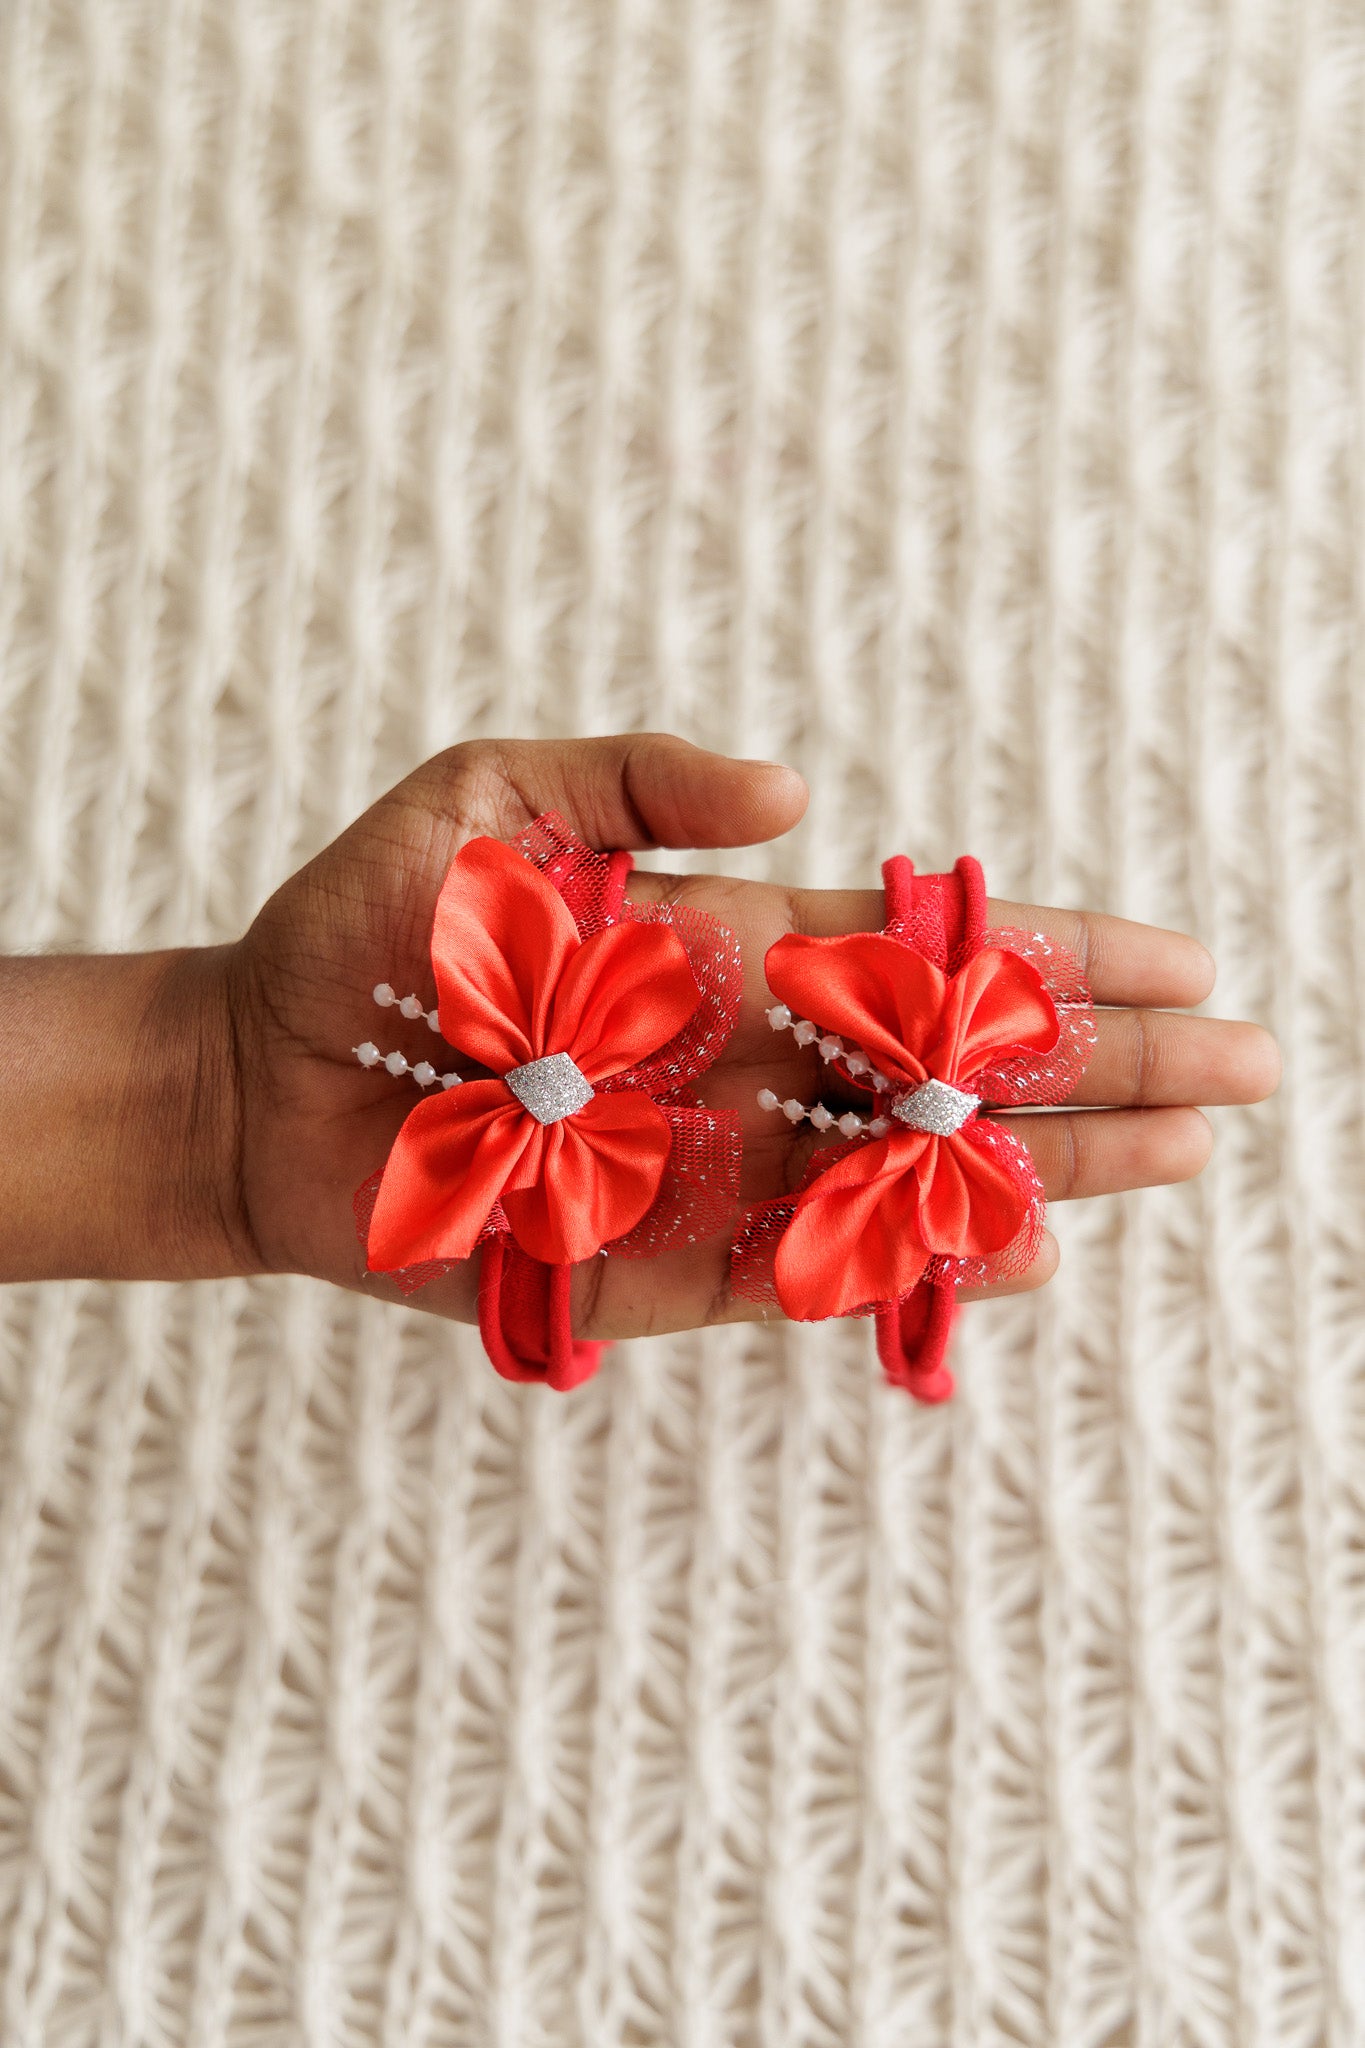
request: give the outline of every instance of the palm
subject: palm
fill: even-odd
[[[481,832],[507,840],[543,809],[556,807],[594,844],[641,842],[641,819],[654,838],[707,843],[722,835],[735,807],[718,791],[717,818],[700,831],[677,791],[681,773],[702,780],[709,757],[665,739],[543,746],[470,746],[433,761],[391,792],[270,900],[239,949],[237,1014],[243,1066],[243,1194],[263,1262],[396,1297],[395,1283],[367,1272],[350,1205],[355,1190],[381,1163],[418,1094],[411,1080],[360,1067],[351,1050],[366,1038],[442,1068],[468,1066],[421,1021],[374,1007],[370,990],[378,981],[435,1002],[428,943],[438,891],[458,846]],[[1107,1132],[1086,1132],[1100,1120],[1084,1114],[1017,1120],[1051,1194],[1077,1194],[1177,1177],[1202,1165],[1205,1126],[1183,1102],[1251,1099],[1273,1084],[1273,1047],[1251,1027],[1122,1011],[1101,1020],[1101,1042],[1081,1096],[1089,1104],[1159,1104],[1106,1120]],[[744,1131],[744,1198],[772,1195],[796,1184],[815,1139],[809,1127],[757,1108],[758,1089],[841,1105],[816,1054],[767,1026],[763,958],[770,944],[793,928],[819,934],[879,927],[882,901],[877,892],[799,892],[712,876],[677,878],[637,872],[629,884],[632,898],[685,901],[731,927],[741,944],[745,987],[735,1032],[699,1087],[708,1104],[737,1111]],[[727,1294],[728,1244],[722,1239],[648,1260],[592,1259],[575,1276],[576,1321],[585,1334],[619,1335],[694,1326],[753,1312]],[[1097,999],[1115,1004],[1199,1000],[1202,948],[1148,928],[1000,906],[1000,921],[1038,923],[1091,949]],[[473,1312],[477,1270],[473,1261],[415,1296],[418,1305],[467,1319]],[[651,819],[636,788],[620,821],[610,815],[610,773],[624,786],[639,757],[633,780],[667,774]],[[615,749],[604,794],[603,751]],[[731,779],[748,764],[718,763]],[[1045,1278],[1053,1261],[1046,1255],[1032,1279]]]

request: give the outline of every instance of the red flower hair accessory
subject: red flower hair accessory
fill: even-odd
[[[504,1376],[572,1387],[596,1369],[602,1345],[573,1342],[568,1327],[569,1268],[595,1255],[648,1256],[726,1229],[738,1198],[739,1119],[702,1107],[688,1085],[712,1063],[731,1032],[740,999],[741,963],[735,936],[713,919],[686,906],[631,905],[623,894],[631,856],[594,854],[553,812],[536,820],[512,847],[488,838],[473,839],[455,856],[437,902],[431,952],[438,1007],[408,995],[398,1006],[410,1019],[420,1017],[485,1071],[472,1079],[365,1044],[355,1049],[360,1062],[442,1088],[412,1109],[382,1169],[356,1193],[356,1215],[370,1271],[387,1273],[411,1293],[483,1247],[479,1322],[492,1361]],[[373,993],[382,1006],[397,1000],[383,983]]]
[[[889,913],[884,933],[813,939],[790,934],[770,947],[764,965],[777,1001],[767,1015],[871,1097],[869,1116],[760,1094],[760,1104],[842,1138],[817,1153],[795,1195],[755,1205],[736,1240],[731,1267],[736,1293],[775,1304],[796,1321],[870,1312],[877,1316],[879,1351],[889,1378],[927,1400],[947,1398],[953,1383],[944,1361],[958,1286],[1001,1279],[1025,1269],[1039,1249],[1046,1203],[1029,1152],[1004,1126],[980,1114],[986,1107],[1057,1103],[1073,1092],[1096,1038],[1091,997],[1073,955],[1045,935],[1011,929],[986,932],[984,882],[977,862],[961,860],[953,877],[915,878],[910,863],[899,858],[884,865]]]

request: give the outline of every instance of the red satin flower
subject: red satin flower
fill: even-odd
[[[655,1203],[669,1159],[674,1129],[646,1072],[643,1086],[631,1073],[689,1023],[703,998],[681,939],[667,923],[625,920],[582,939],[561,893],[522,853],[489,838],[469,841],[453,862],[438,901],[432,947],[442,1036],[492,1073],[419,1102],[398,1133],[378,1188],[366,1240],[370,1270],[386,1272],[468,1257],[490,1227],[508,1231],[525,1253],[550,1265],[582,1261],[633,1229]],[[556,1120],[540,1122],[503,1077],[554,1054],[567,1054],[592,1096]]]
[[[778,1298],[786,1315],[801,1320],[820,1319],[899,1299],[920,1280],[931,1260],[989,1257],[1006,1249],[1025,1227],[1041,1193],[1024,1149],[995,1125],[971,1118],[943,1136],[890,1121],[887,1135],[856,1141],[805,1186],[776,1248],[774,1275]],[[833,939],[783,938],[767,954],[767,979],[782,1003],[865,1052],[890,1083],[886,1108],[929,1080],[984,1099],[989,1072],[1022,1055],[1049,1053],[1059,1040],[1058,1010],[1036,967],[1013,951],[984,948],[951,977],[909,947],[881,934],[859,934]]]

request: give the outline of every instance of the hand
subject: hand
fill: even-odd
[[[302,1271],[397,1300],[394,1282],[366,1272],[350,1209],[354,1189],[383,1162],[396,1131],[418,1098],[412,1082],[358,1066],[351,1048],[368,1037],[441,1065],[443,1048],[422,1023],[374,1008],[369,991],[379,980],[434,1001],[428,946],[435,900],[453,853],[478,833],[506,839],[551,807],[597,848],[736,845],[772,838],[792,827],[805,807],[805,787],[792,770],[709,755],[665,735],[554,743],[472,742],[430,762],[390,793],[274,896],[229,960],[230,1007],[241,1075],[238,1254],[243,1269]],[[1169,1014],[1209,995],[1215,969],[1196,940],[1110,917],[992,902],[991,922],[1046,930],[1077,951],[1101,1006],[1097,1050],[1070,1112],[1015,1116],[1011,1126],[1029,1144],[1050,1199],[1067,1199],[1188,1178],[1207,1162],[1212,1132],[1194,1104],[1254,1102],[1277,1085],[1278,1051],[1259,1027]],[[713,1106],[737,1109],[745,1126],[745,1199],[785,1192],[799,1179],[815,1135],[757,1107],[760,1086],[810,1101],[829,1080],[815,1055],[767,1027],[763,960],[768,945],[791,929],[821,936],[882,926],[881,892],[800,891],[724,878],[635,874],[631,897],[689,902],[732,926],[747,966],[738,1028],[699,1090]],[[725,1240],[648,1260],[591,1259],[575,1275],[575,1327],[584,1336],[626,1336],[749,1318],[760,1311],[729,1296]],[[477,1261],[412,1296],[415,1305],[467,1320],[474,1315]],[[1054,1271],[1058,1251],[1050,1236],[1033,1268],[995,1292],[1036,1288]]]

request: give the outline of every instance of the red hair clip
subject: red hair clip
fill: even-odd
[[[876,1315],[879,1353],[888,1378],[926,1401],[944,1400],[954,1384],[945,1360],[958,1286],[998,1280],[1026,1269],[1039,1249],[1046,1203],[1029,1152],[984,1108],[1060,1102],[1073,1091],[1094,1047],[1095,1029],[1091,997],[1074,956],[1039,932],[986,929],[984,882],[978,862],[963,858],[952,876],[915,877],[910,863],[899,856],[883,866],[888,912],[883,933],[813,939],[790,934],[770,947],[764,966],[777,1002],[767,1015],[870,1097],[866,1116],[760,1093],[760,1105],[840,1136],[813,1157],[797,1192],[752,1208],[732,1248],[732,1282],[737,1295],[774,1304],[796,1321],[866,1313]]]
[[[409,995],[397,1006],[409,1018],[421,1017],[485,1071],[474,1079],[365,1044],[354,1049],[360,1061],[441,1089],[417,1104],[400,1129],[386,1163],[356,1194],[356,1216],[370,1271],[389,1273],[406,1293],[420,1288],[481,1248],[480,1331],[494,1366],[506,1377],[570,1388],[595,1371],[603,1345],[573,1341],[569,1326],[569,1269],[600,1252],[640,1258],[726,1230],[738,1199],[740,1132],[736,1115],[703,1108],[688,1085],[710,1066],[728,1038],[738,1010],[742,972],[738,945],[730,930],[690,906],[631,905],[624,893],[631,855],[594,853],[552,812],[537,819],[511,847],[486,837],[470,841],[454,859],[437,901],[431,954],[438,1008]],[[375,999],[386,1007],[398,999],[381,983]]]

